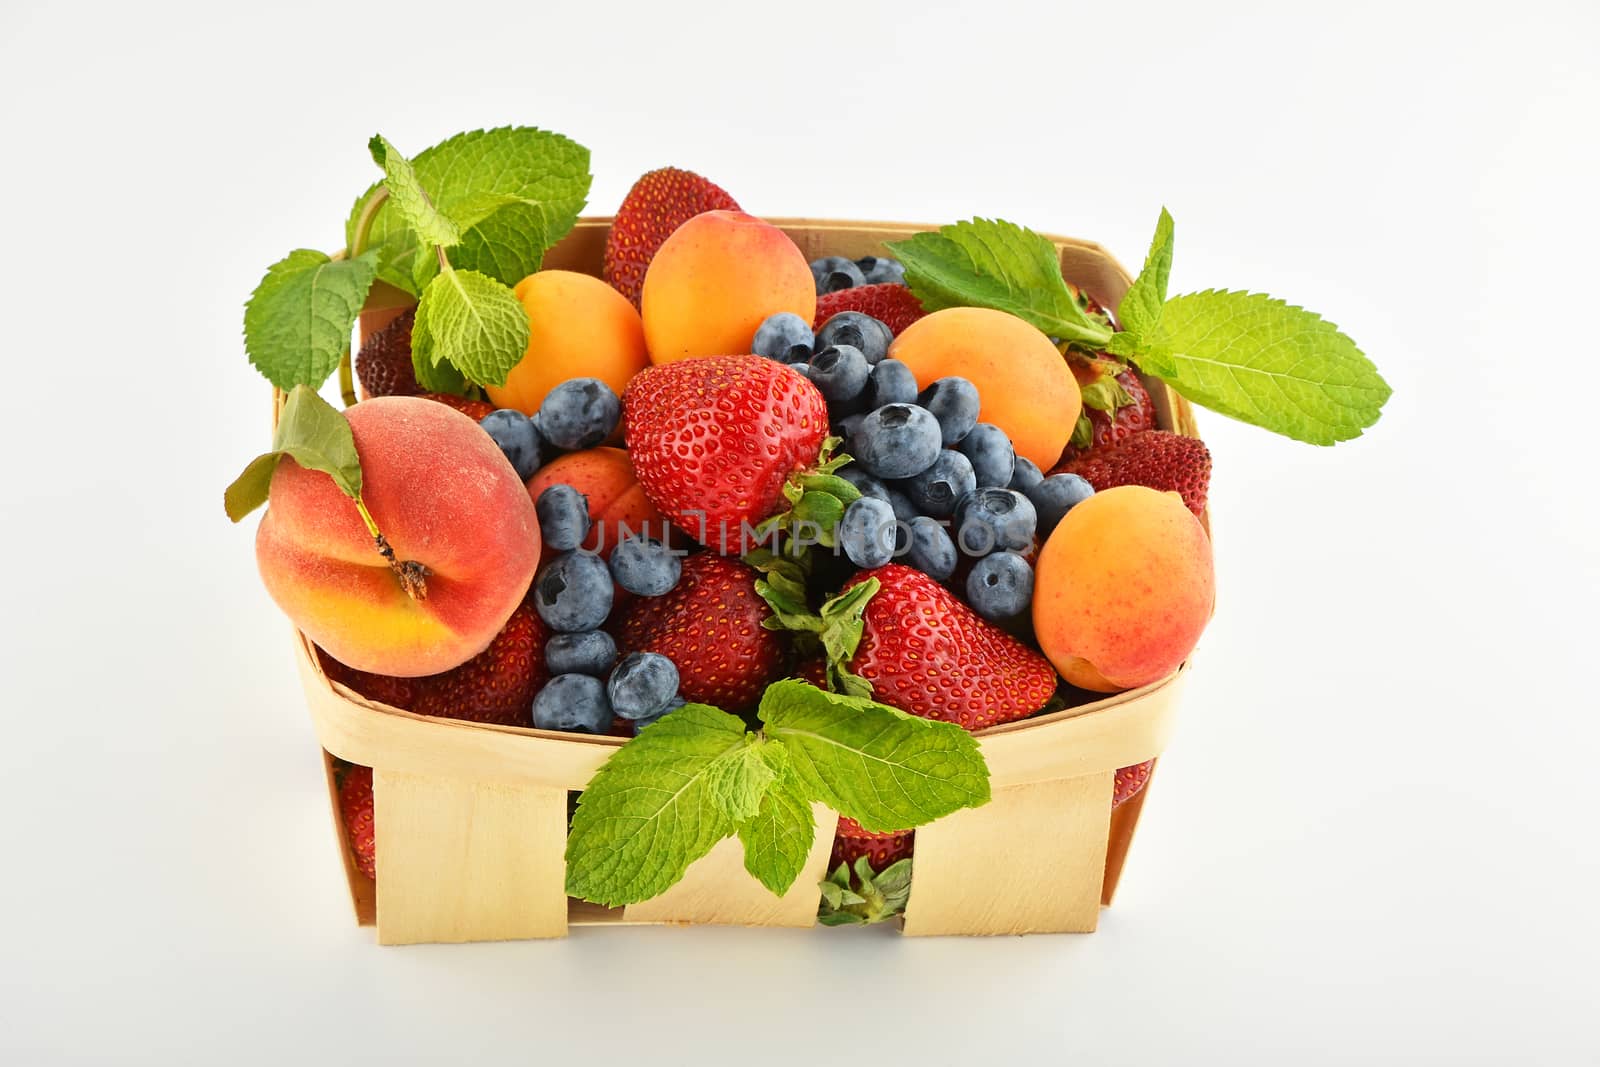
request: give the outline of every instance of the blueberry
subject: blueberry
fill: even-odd
[[[611,575],[606,563],[593,553],[578,551],[564,554],[546,566],[539,574],[534,584],[536,612],[550,628],[559,632],[574,633],[596,629],[605,621],[611,610],[614,592]]]
[[[921,514],[938,518],[946,518],[952,515],[958,502],[977,486],[973,464],[961,451],[941,450],[933,464],[925,471],[899,483]]]
[[[904,267],[899,261],[891,258],[868,256],[855,261],[863,276],[864,284],[904,283]]]
[[[547,547],[559,551],[569,551],[577,548],[588,534],[591,523],[587,498],[568,483],[556,483],[542,491],[536,502],[536,510],[543,542]]]
[[[1055,474],[1045,478],[1026,492],[1037,512],[1040,538],[1047,537],[1071,508],[1094,494],[1094,489],[1088,481],[1076,474]]]
[[[680,559],[674,551],[660,541],[642,537],[629,537],[620,541],[612,552],[609,562],[611,573],[617,584],[630,593],[649,597],[660,596],[677,586],[681,571]]]
[[[1012,442],[1003,430],[991,424],[979,423],[965,436],[957,447],[971,462],[978,486],[1009,487],[1015,470],[1016,457]]]
[[[835,345],[819,349],[810,360],[810,378],[831,405],[849,402],[859,397],[866,385],[870,368],[860,349],[847,345]]]
[[[849,452],[868,473],[883,479],[908,478],[925,470],[936,461],[941,450],[939,424],[931,413],[924,408],[908,404],[893,404],[876,409],[867,415],[850,439]]]
[[[819,295],[855,287],[864,284],[864,274],[854,261],[842,256],[829,256],[812,261],[810,267],[815,283],[815,292]]]
[[[903,523],[909,523],[921,515],[916,506],[905,492],[895,487],[887,487],[888,500],[898,520]]]
[[[1043,474],[1039,467],[1030,460],[1022,456],[1017,456],[1011,480],[1008,487],[1026,494],[1043,480]]]
[[[613,711],[620,717],[631,720],[645,719],[663,713],[678,691],[679,671],[670,659],[657,653],[635,652],[624,656],[613,671],[607,684],[607,691]]]
[[[952,376],[936,380],[919,395],[918,403],[934,415],[940,426],[943,445],[948,447],[958,443],[976,426],[980,404],[978,390],[968,379]]]
[[[814,336],[810,323],[793,312],[780,312],[768,317],[756,331],[752,344],[752,352],[781,362],[792,362],[809,358],[813,350]]]
[[[839,544],[852,563],[863,569],[872,569],[889,563],[895,554],[896,542],[896,520],[892,506],[884,500],[863,496],[849,505],[840,523],[838,535]]]
[[[887,487],[880,481],[869,474],[856,463],[849,463],[835,471],[838,476],[854,485],[863,496],[888,501],[889,497]]]
[[[538,425],[546,440],[558,448],[566,450],[582,450],[601,444],[615,431],[621,414],[620,400],[607,384],[595,378],[577,378],[563,382],[547,394],[538,412]]]
[[[847,441],[852,437],[866,417],[866,411],[852,413],[839,418],[835,424],[835,431],[837,435]]]
[[[817,333],[816,344],[819,349],[832,345],[848,345],[860,349],[870,365],[875,365],[886,356],[893,334],[883,322],[864,313],[855,311],[844,311],[831,316]]]
[[[894,403],[910,404],[916,401],[918,390],[915,377],[909,366],[896,359],[885,358],[872,368],[867,387],[868,401],[871,409]]]
[[[1000,621],[1018,616],[1027,609],[1032,597],[1034,578],[1033,573],[1027,562],[1015,552],[1001,551],[986,556],[973,567],[966,580],[966,591],[968,604],[982,617],[991,621]]]
[[[909,523],[910,534],[906,562],[937,581],[944,581],[954,572],[957,562],[957,550],[945,526],[936,519],[925,516],[918,516]]]
[[[575,673],[603,677],[611,668],[617,657],[617,649],[612,636],[603,630],[592,630],[576,633],[559,633],[550,637],[545,646],[544,652],[546,664],[552,675]]]
[[[614,717],[603,683],[597,678],[584,674],[569,673],[554,677],[540,690],[533,703],[533,723],[539,729],[606,734],[610,732]]]
[[[646,718],[633,721],[634,736],[666,715],[683,706],[686,702],[681,695],[675,695],[662,711]]]
[[[1031,547],[1037,520],[1035,508],[1026,496],[1013,490],[985,486],[967,494],[958,504],[955,514],[955,540],[961,551],[970,556],[984,556],[997,549],[1021,551]]]
[[[809,355],[807,360],[789,364],[790,368],[809,380],[812,374],[809,364]]]
[[[522,480],[526,481],[536,473],[541,463],[542,438],[533,421],[516,409],[498,409],[483,417],[480,424],[504,454]]]

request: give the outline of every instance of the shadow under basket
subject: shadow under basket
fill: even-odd
[[[807,864],[789,893],[777,898],[746,873],[738,838],[726,838],[690,867],[682,881],[651,901],[611,909],[567,898],[564,890],[568,792],[583,788],[623,739],[479,724],[417,715],[370,701],[326,677],[308,639],[296,633],[295,656],[327,772],[330,805],[357,919],[386,944],[560,937],[581,925],[698,924],[793,927],[815,926],[837,816],[815,805],[816,836]],[[1093,931],[1101,907],[1111,903],[1149,785],[1113,811],[1114,771],[1161,755],[1172,727],[1186,667],[1160,682],[1052,714],[995,727],[976,734],[991,772],[992,801],[917,828],[911,893],[901,924],[908,935],[979,935]],[[853,258],[883,253],[882,243],[934,227],[884,223],[775,218],[809,260],[832,253]],[[334,758],[373,768],[377,878],[361,875],[345,842],[334,776]],[[1132,279],[1099,245],[1054,236],[1065,276],[1105,306],[1116,307]],[[598,274],[610,219],[584,219],[546,258],[544,267]],[[1158,381],[1147,381],[1160,428],[1196,435],[1189,406]],[[375,307],[363,315],[363,334],[390,318],[395,310]]]

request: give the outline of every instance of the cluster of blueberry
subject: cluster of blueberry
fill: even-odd
[[[621,416],[621,400],[606,383],[594,378],[578,378],[566,381],[549,392],[535,415],[530,418],[517,409],[499,408],[483,418],[480,424],[505,454],[521,479],[526,481],[537,471],[549,452],[583,450],[600,444],[614,433]]]
[[[818,295],[866,285],[885,283],[904,283],[905,278],[903,264],[891,258],[870,256],[855,260],[840,256],[826,256],[809,263]]]

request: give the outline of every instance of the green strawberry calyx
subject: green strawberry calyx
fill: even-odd
[[[818,915],[818,923],[829,926],[878,923],[902,913],[909,899],[912,875],[912,859],[896,861],[881,872],[874,872],[867,856],[857,858],[854,869],[842,862],[819,884],[822,894]]]
[[[816,464],[793,474],[783,486],[783,497],[788,505],[786,509],[762,521],[756,529],[756,541],[763,544],[773,542],[777,534],[786,534],[790,545],[798,552],[816,544],[831,549],[836,546],[836,530],[845,510],[862,495],[856,486],[834,472],[852,461],[851,456],[837,451],[842,442],[842,438],[830,436],[823,441]]]
[[[864,613],[868,604],[882,587],[879,578],[868,578],[826,601],[816,612],[809,607],[804,582],[796,581],[792,573],[779,568],[768,570],[759,563],[751,563],[765,574],[756,582],[755,589],[774,612],[763,624],[766,629],[793,632],[802,655],[819,652],[825,657],[827,683],[831,691],[869,699],[874,691],[871,682],[849,670],[864,630]]]

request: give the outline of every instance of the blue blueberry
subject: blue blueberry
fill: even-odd
[[[888,497],[887,487],[880,481],[869,474],[856,463],[850,463],[838,469],[836,475],[854,485],[864,496],[887,501]]]
[[[978,486],[1009,487],[1015,471],[1016,455],[1011,441],[1004,431],[993,424],[979,423],[965,436],[957,447],[971,462]]]
[[[955,540],[961,551],[970,556],[985,556],[995,550],[1023,551],[1031,547],[1037,521],[1036,509],[1026,496],[1013,490],[994,487],[982,487],[968,494],[958,504],[955,514]]]
[[[834,432],[846,442],[850,440],[866,417],[866,411],[858,411],[839,418],[834,424]]]
[[[832,345],[848,345],[860,349],[870,365],[877,365],[886,355],[894,335],[882,321],[858,311],[844,311],[831,316],[817,333],[816,344],[819,349]]]
[[[665,656],[650,652],[634,652],[624,656],[613,671],[607,684],[607,693],[614,714],[629,720],[640,720],[664,713],[678,691],[679,673],[673,662]]]
[[[842,256],[828,256],[810,262],[810,268],[814,278],[816,295],[821,295],[854,287],[864,284],[864,276],[862,270],[854,261]]]
[[[909,522],[909,540],[906,553],[906,563],[937,581],[943,581],[951,576],[957,564],[957,552],[956,547],[944,525],[936,519],[926,516],[918,516]]]
[[[506,456],[521,480],[526,481],[539,469],[541,462],[542,438],[533,421],[516,409],[497,409],[484,417],[479,423]]]
[[[979,561],[969,573],[966,583],[967,603],[982,617],[991,621],[1001,621],[1019,616],[1028,608],[1033,592],[1034,576],[1031,568],[1021,555],[1010,551],[1000,551],[989,555]]]
[[[599,445],[615,431],[621,416],[620,400],[607,384],[595,378],[577,378],[563,382],[547,394],[538,412],[538,426],[545,439],[558,448],[566,450],[581,450]]]
[[[569,673],[554,677],[540,690],[533,703],[533,723],[539,729],[609,734],[614,717],[603,682],[589,675]]]
[[[1025,457],[1016,455],[1013,474],[1008,487],[1026,494],[1043,480],[1043,473],[1037,465]]]
[[[681,695],[675,695],[663,710],[656,714],[643,719],[632,721],[634,736],[638,735],[642,730],[658,721],[663,717],[683,706],[686,702]]]
[[[547,565],[539,574],[534,584],[534,601],[536,612],[550,628],[558,632],[575,633],[597,629],[607,618],[611,610],[614,593],[612,578],[606,563],[593,553],[578,551],[564,554]]]
[[[932,414],[924,408],[908,404],[891,404],[870,412],[852,435],[849,444],[849,453],[868,473],[883,479],[909,478],[924,471],[936,461],[941,450],[940,426]]]
[[[855,261],[863,276],[864,284],[898,283],[903,284],[905,280],[904,267],[899,261],[891,258],[868,256]]]
[[[915,504],[903,490],[889,485],[886,489],[887,498],[898,520],[902,523],[909,523],[921,515]]]
[[[977,487],[973,465],[966,455],[956,450],[941,450],[933,464],[926,471],[898,483],[922,515],[945,519],[952,515],[958,502],[968,493]]]
[[[1087,480],[1076,474],[1065,473],[1048,476],[1026,492],[1037,512],[1040,538],[1047,537],[1071,508],[1094,494],[1094,488]]]
[[[919,394],[918,403],[933,414],[940,426],[943,446],[949,447],[959,443],[977,424],[980,402],[977,388],[968,379],[952,376],[936,380]]]
[[[567,483],[557,483],[544,489],[536,501],[536,511],[543,543],[555,551],[569,551],[577,548],[588,534],[591,522],[587,497]]]
[[[909,366],[896,359],[885,358],[872,368],[867,387],[868,402],[871,409],[894,403],[915,403],[918,393],[916,379]]]
[[[620,541],[613,550],[609,562],[610,570],[617,584],[630,593],[650,597],[663,595],[677,585],[681,574],[681,563],[677,554],[663,542],[643,537],[629,537]]]
[[[780,362],[790,363],[809,358],[813,350],[814,336],[810,323],[793,312],[780,312],[768,317],[756,331],[752,344],[752,352]]]
[[[865,387],[871,369],[860,349],[847,345],[834,345],[818,349],[810,360],[810,378],[830,405],[847,403],[858,398]]]
[[[838,535],[839,544],[852,563],[863,569],[872,569],[889,563],[895,554],[897,524],[892,506],[885,500],[863,496],[849,505],[840,523]]]
[[[809,363],[809,355],[806,360],[788,364],[790,368],[809,380],[812,376],[812,372]]]
[[[550,637],[546,643],[544,653],[547,667],[552,675],[576,673],[604,677],[617,659],[617,648],[611,635],[602,629],[574,633],[559,633]]]

